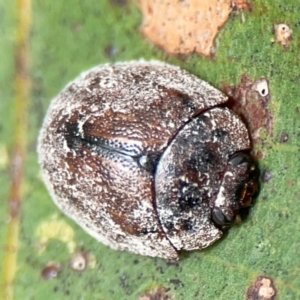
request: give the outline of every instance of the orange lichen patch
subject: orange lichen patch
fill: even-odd
[[[238,9],[249,8],[248,2],[243,0],[236,1],[226,0],[184,0],[180,1],[176,0],[139,0],[140,5],[144,18],[141,29],[144,35],[155,44],[161,47],[169,53],[180,53],[185,54],[193,52],[197,52],[209,56],[214,52],[213,42],[220,28],[224,25],[233,9]]]
[[[283,24],[278,24],[274,25],[274,34],[275,32],[276,41],[282,45],[283,46],[288,46],[292,38],[292,30],[287,24],[281,23]]]

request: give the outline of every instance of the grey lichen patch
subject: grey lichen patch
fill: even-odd
[[[263,170],[261,174],[261,178],[262,182],[264,182],[265,183],[270,181],[273,177],[273,175],[271,171],[269,170]]]
[[[274,300],[276,295],[276,289],[273,282],[271,278],[264,276],[259,276],[256,280],[248,289],[246,293],[246,299],[249,300]]]

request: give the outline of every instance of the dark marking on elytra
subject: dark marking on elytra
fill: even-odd
[[[191,231],[193,230],[194,222],[190,219],[186,220],[183,220],[182,225],[182,229],[186,231]]]
[[[78,123],[65,122],[65,137],[67,144],[68,148],[69,148],[72,150],[77,150],[78,147],[80,143],[80,135],[78,129]]]
[[[174,225],[172,221],[168,221],[164,223],[165,228],[169,229],[167,230],[172,230],[174,227]]]
[[[65,137],[68,147],[73,150],[77,151],[81,146],[85,147],[90,150],[99,154],[103,154],[103,152],[107,151],[111,153],[111,154],[128,156],[132,158],[144,169],[150,173],[154,173],[160,157],[160,153],[148,153],[140,154],[138,150],[133,148],[129,149],[126,149],[126,144],[112,143],[107,139],[101,137],[97,137],[87,134],[83,133],[82,138],[80,135],[78,122],[65,122]]]
[[[222,128],[219,128],[215,129],[212,133],[212,137],[214,141],[214,137],[217,141],[221,142],[225,142],[224,141],[226,137],[227,135],[228,137],[228,132]]]
[[[181,182],[180,184],[179,191],[179,196],[178,198],[180,209],[183,210],[193,209],[196,206],[200,205],[201,201],[201,194],[198,187],[185,182]]]
[[[141,230],[137,231],[137,234],[145,235],[153,233],[157,233],[157,229],[156,229],[152,227],[153,228],[142,228]]]

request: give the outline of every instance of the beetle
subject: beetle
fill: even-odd
[[[240,118],[229,109],[220,105],[227,101],[227,97],[204,81],[182,69],[162,62],[142,60],[99,65],[85,72],[68,84],[52,102],[47,112],[38,140],[39,161],[45,183],[57,206],[97,240],[114,249],[125,250],[138,254],[174,260],[178,259],[178,253],[183,250],[187,251],[206,248],[220,238],[225,228],[233,223],[240,210],[250,205],[256,190],[255,163],[250,153],[251,145],[247,128]]]

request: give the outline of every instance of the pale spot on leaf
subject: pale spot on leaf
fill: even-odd
[[[287,24],[281,23],[283,24],[278,24],[274,25],[274,29],[275,33],[276,41],[282,45],[283,46],[288,46],[292,38],[292,30]]]
[[[42,253],[45,251],[47,243],[51,239],[56,239],[66,244],[69,253],[74,253],[76,246],[74,239],[74,232],[71,226],[70,226],[64,221],[57,218],[59,217],[55,214],[48,219],[40,223],[36,231],[36,235],[38,240],[39,252]]]
[[[7,149],[5,145],[1,144],[0,145],[0,169],[1,169],[5,168],[8,164],[9,160]]]

